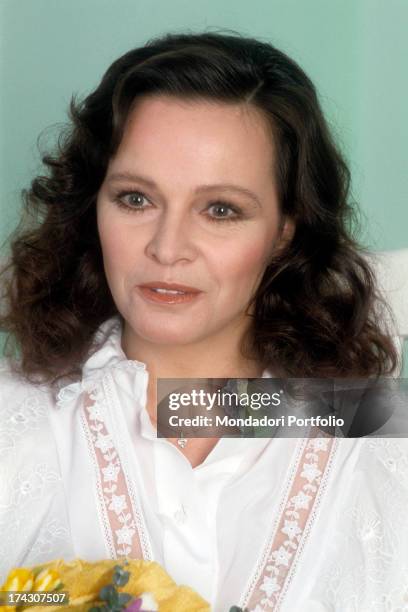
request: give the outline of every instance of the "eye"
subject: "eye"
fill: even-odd
[[[115,198],[115,201],[119,206],[124,208],[143,212],[147,208],[150,203],[146,196],[141,192],[119,192]]]
[[[206,210],[210,219],[214,221],[233,220],[239,219],[242,217],[242,213],[239,208],[227,202],[219,201],[212,203]]]

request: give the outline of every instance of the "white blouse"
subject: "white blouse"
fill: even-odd
[[[175,445],[157,436],[145,409],[148,373],[143,363],[127,360],[121,348],[121,325],[117,319],[110,319],[98,331],[99,348],[85,363],[81,381],[61,388],[57,395],[47,387],[30,384],[11,372],[5,361],[0,371],[0,578],[3,582],[12,566],[35,565],[55,558],[96,560],[127,555],[160,562],[177,583],[191,586],[210,602],[212,611],[227,612],[232,605],[247,606],[252,612],[374,612],[408,610],[408,442],[404,439],[221,439],[200,466],[194,468]]]

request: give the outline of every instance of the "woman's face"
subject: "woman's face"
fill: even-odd
[[[287,231],[287,225],[282,229],[273,171],[274,153],[266,121],[253,107],[204,101],[183,101],[173,97],[157,96],[140,99],[129,116],[122,141],[116,154],[111,160],[97,199],[98,226],[107,280],[117,307],[124,319],[127,344],[138,341],[161,344],[185,345],[211,339],[223,341],[240,339],[250,323],[247,307],[259,284],[268,261]]]

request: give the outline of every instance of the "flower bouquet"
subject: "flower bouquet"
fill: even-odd
[[[158,563],[132,559],[124,557],[119,564],[117,560],[104,560],[91,563],[78,559],[68,562],[57,560],[32,568],[16,568],[11,571],[1,589],[0,612],[14,612],[13,608],[19,612],[34,605],[34,612],[54,612],[70,610],[80,612],[210,612],[210,605],[192,589],[186,586],[178,586]]]

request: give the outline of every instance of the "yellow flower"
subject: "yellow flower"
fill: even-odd
[[[4,584],[1,589],[3,591],[30,591],[34,583],[34,574],[32,570],[24,568],[16,568],[11,571],[8,576]]]
[[[61,585],[61,581],[60,574],[56,570],[50,569],[44,569],[38,573],[35,579],[32,591],[52,591]]]
[[[51,569],[38,572],[35,567],[33,570],[25,568],[15,568],[9,572],[7,579],[0,589],[2,591],[23,591],[27,592],[38,591],[51,591],[58,587],[61,583],[60,574],[56,571]],[[16,606],[0,606],[0,612],[12,612],[15,610]]]
[[[66,612],[70,610],[74,612],[88,612],[89,608],[100,603],[99,594],[102,587],[112,583],[113,571],[116,565],[122,565],[125,559],[129,563],[123,568],[130,574],[128,582],[116,590],[138,597],[143,593],[151,593],[157,602],[160,612],[210,612],[209,604],[192,589],[186,586],[178,586],[158,563],[125,558],[114,560],[103,560],[91,563],[78,558],[67,563],[60,559],[43,565],[39,568],[34,568],[34,573],[40,569],[33,584],[33,590],[53,590],[61,580],[63,586],[61,590],[69,594],[69,605],[49,605],[45,606],[37,605],[29,612]],[[4,607],[0,612],[13,612],[12,607]],[[16,570],[27,573],[23,576],[29,576],[31,570]],[[1,590],[24,590],[22,589],[6,589],[4,585]],[[8,581],[12,578],[12,573],[9,574]],[[24,606],[23,610],[30,606]]]
[[[28,569],[24,568],[16,568],[11,570],[5,582],[2,586],[0,590],[3,591],[30,591],[33,585],[34,581],[34,575],[32,571]],[[0,605],[0,612],[14,612],[16,606],[6,606]]]

